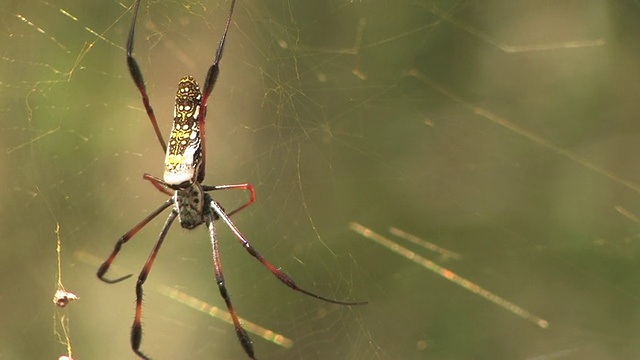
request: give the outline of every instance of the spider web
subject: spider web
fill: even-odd
[[[565,2],[453,1],[238,1],[218,79],[209,104],[207,128],[207,184],[253,183],[258,201],[233,219],[259,252],[308,290],[340,300],[369,300],[365,307],[343,307],[325,304],[286,289],[241,248],[222,224],[218,225],[224,273],[237,312],[251,326],[258,359],[539,359],[562,358],[626,359],[639,357],[637,325],[640,172],[637,125],[639,5],[634,2],[571,1]],[[163,156],[126,67],[124,45],[131,18],[130,2],[28,1],[1,3],[2,37],[0,44],[0,132],[3,190],[0,194],[0,267],[2,323],[0,330],[0,359],[58,359],[72,343],[74,359],[134,359],[129,343],[135,280],[108,286],[95,278],[96,264],[107,256],[117,238],[166,199],[140,177],[145,172],[160,176]],[[143,350],[155,358],[245,359],[231,326],[213,312],[226,310],[214,282],[210,245],[204,228],[187,231],[172,228],[145,287]],[[189,73],[202,82],[217,45],[229,4],[216,1],[142,1],[135,51],[163,132],[168,133],[177,80]],[[162,225],[161,215],[122,249],[113,270],[137,275]],[[61,283],[80,298],[61,310],[51,303],[51,289]],[[213,194],[229,210],[246,199],[240,192]],[[271,331],[287,340],[264,339]]]

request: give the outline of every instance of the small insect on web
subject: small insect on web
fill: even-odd
[[[163,180],[146,173],[143,177],[160,191],[170,196],[168,200],[132,228],[117,241],[111,254],[98,269],[97,275],[100,280],[112,284],[128,279],[131,274],[115,279],[106,278],[105,275],[123,245],[129,241],[135,234],[167,208],[173,207],[148,258],[138,277],[136,285],[136,307],[134,320],[131,332],[131,345],[133,350],[140,358],[149,359],[140,349],[142,338],[142,310],[143,286],[149,274],[155,259],[171,225],[177,217],[182,228],[191,229],[206,223],[212,245],[216,281],[220,293],[231,315],[237,336],[244,350],[250,358],[255,359],[252,342],[240,323],[226,288],[219,253],[215,221],[221,219],[231,230],[233,234],[250,255],[262,263],[273,275],[290,288],[325,302],[343,305],[361,305],[367,302],[347,302],[335,300],[312,293],[298,286],[295,281],[281,271],[259,254],[231,220],[231,216],[255,202],[255,189],[251,184],[209,185],[202,184],[205,176],[205,121],[207,101],[219,74],[219,65],[236,0],[232,0],[225,27],[212,64],[208,69],[202,93],[193,76],[183,77],[179,82],[175,103],[173,127],[167,145],[159,129],[153,109],[150,104],[141,70],[132,54],[136,24],[140,4],[140,0],[134,3],[133,17],[127,43],[127,63],[130,74],[141,95],[144,106],[161,146],[165,152],[165,167]],[[250,198],[245,204],[227,213],[207,192],[217,190],[244,190],[250,192]]]
[[[66,346],[66,355],[59,356],[59,360],[73,360],[72,353],[72,349],[70,335],[70,321],[68,315],[62,312],[61,310],[74,301],[76,301],[80,298],[72,292],[66,290],[62,282],[62,242],[60,232],[60,225],[56,220],[56,228],[55,232],[56,236],[57,270],[57,280],[55,293],[53,297],[53,302],[58,308],[54,316],[54,331],[60,342]],[[60,328],[63,333],[59,333],[58,328],[58,320]]]

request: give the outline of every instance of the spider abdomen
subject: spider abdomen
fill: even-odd
[[[165,169],[163,177],[165,182],[170,185],[181,185],[193,183],[199,167],[202,161],[202,149],[199,120],[202,96],[199,86],[192,76],[186,76],[181,79],[178,85],[175,102],[173,126],[170,135],[165,160]]]

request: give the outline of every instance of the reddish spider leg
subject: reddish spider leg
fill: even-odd
[[[146,360],[150,360],[150,358],[141,352],[140,348],[142,337],[142,324],[141,320],[142,312],[143,286],[149,274],[161,246],[173,222],[178,215],[178,211],[175,207],[171,212],[162,228],[160,235],[145,264],[138,277],[136,284],[136,306],[134,322],[133,322],[131,334],[131,343],[133,351],[140,357]]]
[[[243,183],[241,184],[237,184],[217,185],[213,186],[209,185],[201,185],[203,191],[208,192],[208,191],[227,190],[248,190],[250,193],[250,199],[246,203],[226,214],[231,216],[246,208],[255,202],[256,198],[255,188],[250,183]],[[145,172],[143,179],[150,181],[156,189],[170,196],[175,194],[168,189],[172,189],[171,186],[162,180]]]
[[[260,262],[277,278],[291,289],[297,291],[314,298],[330,303],[342,305],[363,305],[369,303],[366,301],[360,301],[350,302],[340,301],[321,296],[306,290],[297,285],[295,281],[272,264],[259,253],[255,249],[240,231],[218,203],[212,200],[211,200],[210,205],[213,211],[229,227],[236,238],[250,255],[252,256]]]
[[[168,207],[174,204],[175,199],[172,197],[137,224],[127,232],[117,241],[111,254],[110,255],[99,268],[97,272],[97,277],[101,280],[110,284],[118,283],[132,276],[132,273],[115,279],[109,279],[104,277],[109,268],[123,245],[129,241],[134,236],[146,225]]]
[[[254,351],[251,339],[246,331],[242,326],[240,322],[233,306],[225,284],[220,257],[215,225],[215,217],[214,213],[209,213],[207,219],[207,226],[209,230],[212,246],[216,281],[221,295],[224,300],[232,319],[237,336],[245,352],[251,359],[255,359]],[[214,202],[211,200],[212,208]]]
[[[232,189],[235,190],[246,190],[250,191],[251,195],[250,200],[244,204],[230,212],[226,215],[230,216],[244,209],[254,203],[256,199],[255,189],[252,185],[247,183],[241,184],[219,185],[212,186],[206,185],[202,185],[202,189],[205,191],[228,190]]]
[[[134,81],[136,86],[141,94],[143,103],[146,111],[149,117],[157,137],[165,154],[167,150],[167,145],[159,128],[152,106],[150,105],[149,98],[146,91],[146,88],[142,73],[137,62],[132,54],[134,41],[135,28],[140,2],[141,1],[137,0],[135,4],[132,25],[128,36],[127,47],[127,63],[130,74]]]
[[[363,305],[368,303],[366,301],[360,302],[348,302],[340,301],[321,296],[301,288],[293,279],[274,266],[259,253],[255,249],[235,225],[219,204],[207,195],[204,202],[210,204],[212,212],[207,216],[207,225],[209,229],[212,244],[216,281],[221,295],[225,302],[235,327],[236,334],[244,350],[250,358],[255,359],[252,342],[248,334],[243,328],[233,307],[230,297],[226,288],[218,247],[217,237],[214,219],[218,218],[223,220],[237,239],[250,255],[259,261],[277,278],[287,286],[292,289],[314,298],[330,303],[342,305]]]
[[[217,49],[213,64],[210,67],[207,72],[203,89],[203,96],[201,104],[203,110],[199,117],[199,125],[201,136],[202,157],[198,177],[198,181],[201,182],[204,180],[204,171],[206,164],[206,152],[205,129],[205,120],[206,116],[208,99],[213,89],[219,74],[219,63],[222,57],[225,42],[235,5],[235,0],[231,0],[230,8],[223,33]]]

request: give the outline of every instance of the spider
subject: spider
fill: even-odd
[[[255,189],[250,183],[208,186],[203,184],[205,174],[205,120],[207,103],[219,73],[219,65],[236,0],[232,0],[225,27],[212,64],[207,71],[203,93],[192,76],[186,76],[179,81],[175,104],[173,125],[167,145],[159,129],[153,109],[149,101],[142,73],[133,55],[134,37],[140,1],[135,0],[132,22],[127,43],[127,63],[130,74],[141,95],[144,106],[161,146],[165,153],[165,163],[163,179],[145,173],[142,178],[150,182],[155,188],[171,197],[159,207],[128,231],[117,241],[111,254],[98,269],[97,276],[100,280],[111,284],[120,282],[132,276],[132,273],[115,279],[105,278],[106,274],[122,246],[147,224],[167,208],[173,207],[149,256],[137,279],[135,315],[131,331],[131,345],[133,350],[140,358],[149,359],[140,349],[142,338],[142,326],[141,322],[143,293],[143,286],[149,274],[155,259],[171,225],[177,217],[182,227],[186,229],[193,229],[204,223],[208,229],[213,251],[213,258],[216,282],[220,293],[225,302],[233,322],[236,334],[245,352],[250,358],[255,359],[252,341],[242,326],[234,309],[226,287],[221,264],[215,225],[215,220],[222,220],[229,228],[248,253],[264,265],[273,275],[290,288],[312,297],[326,302],[343,305],[361,305],[367,302],[348,302],[335,300],[315,294],[298,286],[294,280],[285,274],[260,255],[234,224],[229,217],[255,202]],[[245,204],[227,213],[207,192],[217,190],[244,190],[250,192],[250,198]]]

